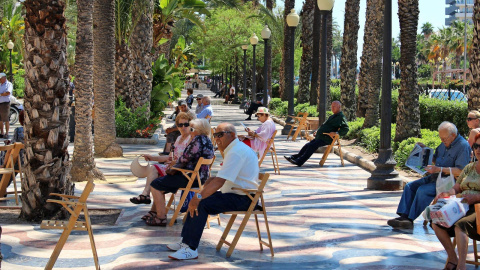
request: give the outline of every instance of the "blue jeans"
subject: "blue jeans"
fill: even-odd
[[[304,145],[298,154],[292,155],[292,157],[296,162],[299,166],[302,166],[313,154],[319,147],[327,145],[327,143],[322,140],[318,139],[315,139],[311,141]]]
[[[407,215],[409,219],[414,220],[423,212],[428,205],[432,202],[436,195],[436,178],[433,180],[431,175],[430,175],[414,181],[408,183],[405,187],[397,210],[397,214],[402,215],[402,214]]]
[[[200,201],[198,208],[198,215],[191,218],[189,213],[187,211],[187,218],[183,227],[181,235],[183,239],[182,242],[188,245],[193,249],[197,249],[207,221],[208,215],[214,215],[228,211],[247,211],[252,201],[247,195],[239,195],[232,193],[222,193],[218,191],[208,197]]]

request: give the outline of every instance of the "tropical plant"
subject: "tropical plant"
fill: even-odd
[[[159,117],[153,117],[151,118],[147,111],[146,105],[145,105],[134,110],[135,109],[128,108],[124,102],[119,98],[115,103],[115,120],[116,132],[120,138],[140,138],[151,137],[158,126],[160,122],[161,118]]]
[[[6,45],[10,40],[14,43],[14,47],[12,51],[12,70],[15,75],[17,69],[22,68],[22,62],[24,49],[23,48],[23,40],[22,42],[25,26],[21,11],[21,3],[15,0],[4,1],[3,14],[5,15],[0,20],[0,42],[3,46],[0,46],[0,70],[7,70],[7,64],[9,61],[10,53]]]
[[[22,207],[21,216],[28,220],[40,220],[51,217],[59,213],[61,206],[54,204],[47,204],[46,200],[51,192],[69,195],[73,194],[73,186],[69,174],[71,165],[67,148],[69,143],[68,136],[68,127],[69,111],[67,95],[68,95],[68,71],[66,55],[67,36],[64,16],[65,6],[65,1],[35,0],[26,0],[24,4],[26,12],[25,17],[25,32],[24,41],[26,47],[37,48],[25,51],[25,97],[24,101],[25,109],[25,136],[26,161],[23,167],[26,177],[22,179]]]
[[[475,0],[473,15],[473,29],[472,52],[470,62],[470,70],[475,71],[480,70],[480,2]],[[472,77],[473,75],[471,86],[469,93],[468,104],[468,109],[472,110],[480,108],[480,72],[473,72]]]
[[[193,52],[192,47],[186,44],[185,38],[181,35],[178,39],[176,44],[172,52],[171,56],[173,57],[175,65],[174,67],[178,69],[182,70],[188,69],[187,64],[193,62],[196,57],[196,56]],[[186,68],[181,68],[184,67]]]
[[[164,108],[166,107],[169,101],[172,101],[180,97],[183,84],[179,77],[180,72],[175,68],[169,64],[167,59],[165,59],[164,55],[161,55],[154,64],[152,68],[153,74],[153,88],[150,102],[152,115],[154,117],[162,116]]]
[[[70,172],[73,182],[86,181],[97,179],[105,179],[102,172],[96,167],[93,155],[92,120],[93,96],[93,64],[94,60],[93,41],[93,2],[89,0],[77,0],[78,8],[78,19],[75,66],[75,70],[82,70],[75,76],[75,82],[76,86],[75,91],[75,130],[74,147],[71,172]]]

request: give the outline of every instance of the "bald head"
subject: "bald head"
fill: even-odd
[[[220,150],[222,151],[228,147],[228,145],[236,139],[236,132],[235,128],[232,124],[228,123],[222,123],[217,126],[217,127],[214,134],[218,134],[218,136],[214,136],[214,138]]]
[[[331,104],[331,109],[334,115],[335,114],[336,114],[340,112],[341,110],[341,102],[337,101],[333,101]]]

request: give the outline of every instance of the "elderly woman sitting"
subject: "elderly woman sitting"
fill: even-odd
[[[193,130],[191,136],[193,137],[191,141],[187,146],[181,156],[173,167],[186,169],[189,170],[194,170],[196,164],[200,158],[210,159],[214,157],[214,151],[212,143],[209,137],[211,128],[210,125],[206,119],[195,119],[190,122],[190,126]],[[167,223],[166,218],[165,197],[165,193],[174,193],[180,188],[186,187],[189,181],[183,174],[175,170],[170,169],[166,171],[167,175],[158,178],[152,181],[151,186],[153,189],[151,190],[154,200],[154,204],[152,209],[157,211],[152,212],[150,217],[146,221],[147,225],[154,226],[166,226]],[[209,166],[203,165],[200,169],[199,173],[202,184],[205,182],[209,175]],[[192,187],[198,187],[198,182],[194,181]]]
[[[179,158],[183,154],[184,150],[191,141],[191,129],[188,123],[193,119],[191,115],[183,112],[180,112],[175,120],[176,125],[178,128],[181,135],[177,138],[174,145],[173,152],[169,155],[154,156],[145,154],[144,156],[145,160],[150,161],[155,161],[160,162],[152,166],[150,165],[146,183],[143,192],[139,196],[130,198],[130,201],[135,204],[151,204],[150,193],[151,189],[150,186],[151,182],[155,179],[166,175],[166,170],[173,166]],[[141,218],[144,220],[150,216],[151,212],[145,216]]]
[[[431,224],[439,240],[444,247],[448,255],[448,262],[445,269],[456,269],[461,270],[466,269],[466,259],[468,247],[468,237],[480,241],[480,236],[477,232],[476,225],[476,216],[474,204],[480,202],[480,163],[478,160],[480,157],[480,134],[475,135],[475,142],[472,146],[477,161],[466,165],[457,180],[455,185],[450,191],[439,194],[436,199],[461,193],[464,201],[470,205],[469,210],[466,215],[449,228],[446,228],[436,224]],[[450,237],[456,237],[458,253],[458,258],[451,240],[450,242]]]
[[[258,152],[260,157],[262,157],[265,150],[267,146],[267,142],[275,131],[276,129],[275,123],[273,121],[269,116],[269,112],[267,108],[263,107],[259,107],[256,113],[257,118],[262,124],[257,130],[253,131],[248,128],[245,128],[248,134],[248,137],[240,135],[238,136],[239,140],[240,140],[252,148],[256,152]]]

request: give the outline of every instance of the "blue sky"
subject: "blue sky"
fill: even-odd
[[[434,26],[435,31],[439,28],[444,27],[445,17],[445,1],[441,0],[419,0],[419,7],[420,11],[419,18],[418,31],[420,34],[420,28],[425,22],[429,22]],[[365,20],[366,0],[360,0],[360,10],[359,17],[360,27],[358,39],[358,57],[360,57],[363,44],[363,35]],[[345,2],[347,0],[336,0],[333,10],[333,16],[335,20],[341,28],[343,33]],[[398,16],[397,17],[398,9],[398,4],[396,0],[392,0],[392,37],[397,38],[400,32]],[[295,0],[295,8],[298,14],[302,7],[304,0]],[[280,5],[284,5],[283,1],[278,3]]]

